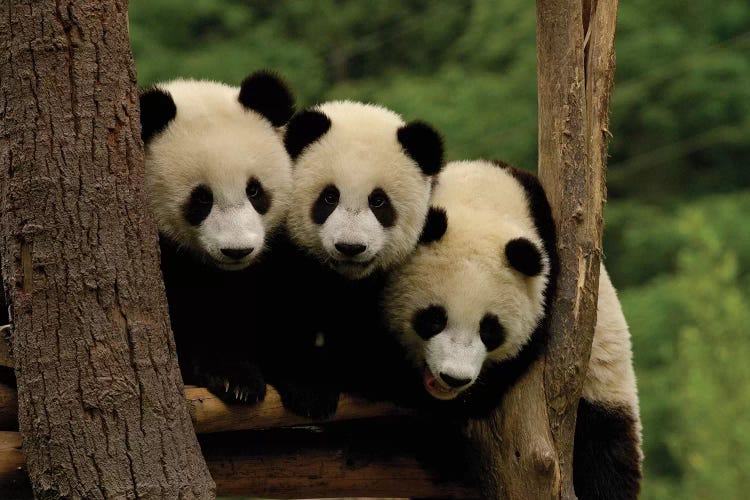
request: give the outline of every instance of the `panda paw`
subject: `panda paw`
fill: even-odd
[[[298,415],[315,420],[322,420],[332,417],[335,413],[337,408],[340,391],[322,386],[288,386],[284,388],[277,388],[281,396],[284,407],[288,410]]]
[[[207,389],[213,394],[226,403],[234,403],[253,404],[264,400],[266,395],[266,384],[263,376],[257,366],[250,364],[245,365],[223,370],[222,373],[217,373],[205,374],[202,378]]]

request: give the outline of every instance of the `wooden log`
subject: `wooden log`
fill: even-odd
[[[185,396],[196,433],[206,433],[297,426],[339,421],[347,421],[366,418],[391,416],[408,414],[408,411],[384,402],[375,403],[342,394],[336,414],[326,421],[318,421],[298,416],[286,410],[283,406],[280,395],[273,387],[268,386],[265,400],[257,405],[236,404],[228,405],[204,388],[192,386],[185,386]],[[17,419],[17,395],[15,389],[0,378],[0,430],[14,430]],[[0,339],[0,367],[13,367],[12,359],[8,343]],[[3,352],[8,355],[3,358]]]
[[[228,431],[285,427],[323,423],[325,421],[318,421],[296,415],[288,411],[283,407],[280,396],[276,390],[268,385],[266,399],[261,403],[254,405],[240,404],[228,405],[205,388],[193,387],[186,387],[185,394],[191,416],[197,433],[210,433]],[[369,402],[348,396],[342,395],[336,414],[325,422],[341,421],[406,414],[407,412],[391,404]]]
[[[18,499],[33,498],[32,492],[25,466],[24,456],[21,450],[22,438],[19,432],[0,432],[0,497],[7,500]]]
[[[416,444],[411,427],[380,418],[380,423],[363,422],[359,425],[334,424],[332,430],[314,427],[214,434],[201,437],[201,445],[219,496],[247,496],[269,498],[362,497],[461,498],[478,498],[476,490],[459,479],[440,482],[417,460]],[[30,498],[31,492],[28,486],[20,444],[20,434],[13,432],[0,432],[0,492],[18,492],[17,498]]]
[[[0,374],[0,431],[17,430],[18,428],[18,408],[17,393],[15,388],[3,380],[3,374]]]

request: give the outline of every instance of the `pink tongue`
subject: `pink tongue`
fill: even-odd
[[[426,386],[432,389],[437,389],[437,379],[431,373],[427,372],[425,374],[424,382]]]

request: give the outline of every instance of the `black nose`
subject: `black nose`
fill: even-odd
[[[349,257],[353,257],[365,251],[367,247],[365,245],[359,244],[340,243],[336,243],[335,246],[336,249],[343,254]]]
[[[470,378],[461,379],[455,378],[451,376],[441,372],[439,375],[443,382],[444,382],[449,386],[453,388],[459,388],[464,386],[470,383],[472,379]]]
[[[238,260],[252,253],[255,248],[221,248],[221,253],[228,257]]]

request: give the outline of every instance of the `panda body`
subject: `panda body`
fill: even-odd
[[[285,145],[294,162],[293,189],[286,228],[289,244],[284,259],[286,272],[294,278],[294,285],[285,290],[283,300],[290,311],[284,318],[286,322],[269,366],[269,382],[277,388],[286,407],[305,416],[324,418],[334,413],[341,390],[377,397],[372,393],[387,385],[379,381],[382,359],[377,353],[390,352],[392,340],[384,334],[379,306],[385,277],[392,268],[405,259],[417,244],[426,218],[434,176],[442,166],[442,139],[432,128],[421,122],[406,123],[398,114],[379,106],[347,101],[323,104],[299,113],[290,122],[285,133]],[[367,345],[367,360],[353,355]]]
[[[484,417],[501,402],[505,392],[523,374],[540,353],[547,333],[549,303],[554,296],[558,267],[554,225],[546,198],[537,177],[497,161],[450,162],[441,173],[432,201],[435,216],[426,226],[437,226],[429,243],[420,246],[401,268],[391,276],[386,292],[385,307],[388,323],[413,362],[412,382],[418,379],[430,411],[474,419]],[[598,314],[589,366],[578,411],[574,461],[575,487],[579,498],[636,498],[641,474],[640,422],[629,332],[615,291],[603,266],[599,286]]]
[[[259,367],[259,355],[268,324],[272,321],[274,304],[268,301],[277,280],[278,263],[272,250],[283,239],[279,233],[285,217],[291,188],[291,162],[283,145],[283,125],[293,113],[293,98],[284,84],[272,73],[258,72],[250,75],[239,88],[211,81],[179,80],[157,85],[141,93],[142,135],[146,149],[146,187],[160,234],[162,270],[180,364],[185,382],[204,386],[226,401],[257,401],[265,396],[265,382]]]

